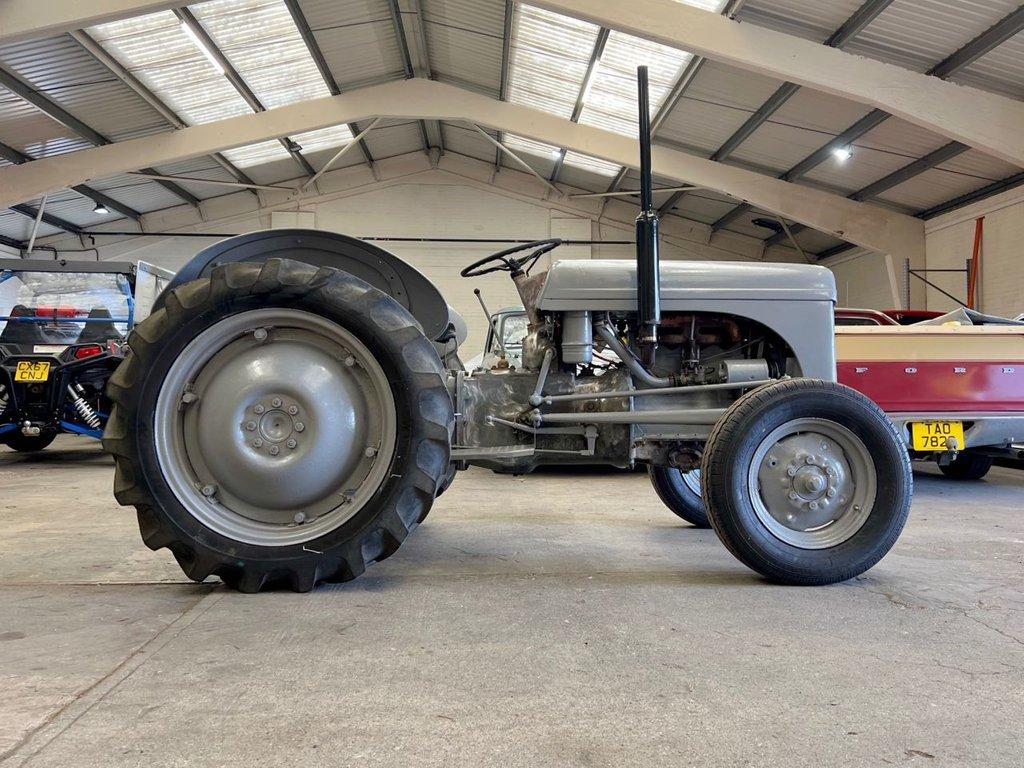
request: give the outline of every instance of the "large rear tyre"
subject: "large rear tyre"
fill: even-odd
[[[160,309],[135,329],[129,341],[132,352],[113,375],[107,391],[114,405],[102,443],[116,458],[115,496],[121,504],[135,506],[144,542],[152,549],[169,548],[188,577],[198,581],[214,575],[246,593],[281,584],[305,592],[321,581],[345,581],[359,576],[368,564],[393,554],[411,530],[424,519],[449,468],[452,409],[440,359],[412,316],[389,296],[347,273],[285,260],[229,264],[172,291]]]
[[[979,480],[986,476],[992,467],[995,458],[968,451],[959,454],[957,458],[945,465],[940,464],[939,468],[944,475],[951,479],[972,481]]]
[[[684,473],[679,469],[649,465],[648,472],[652,484],[658,496],[674,514],[698,528],[710,528],[711,524],[705,509],[701,493],[701,474],[699,469]]]
[[[34,436],[26,436],[20,432],[16,431],[1,438],[0,442],[15,451],[25,453],[29,453],[41,451],[45,449],[53,443],[57,436],[57,433],[45,433]]]
[[[872,567],[893,547],[907,520],[912,493],[912,477],[907,451],[890,421],[876,405],[859,393],[839,384],[808,379],[795,379],[763,386],[739,398],[711,432],[702,460],[703,497],[713,528],[729,550],[746,565],[777,583],[796,585],[823,585],[851,579]]]

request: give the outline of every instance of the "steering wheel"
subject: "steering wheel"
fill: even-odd
[[[464,278],[481,276],[499,271],[508,271],[514,278],[529,271],[535,264],[540,257],[556,248],[564,242],[560,239],[556,238],[521,244],[488,256],[473,263],[462,270],[459,274]],[[515,254],[532,249],[536,249],[524,257],[518,258],[510,258]],[[490,262],[499,262],[489,267]]]

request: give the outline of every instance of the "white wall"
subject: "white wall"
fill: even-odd
[[[557,253],[558,258],[632,258],[634,203],[542,199],[532,177],[506,169],[492,180],[490,164],[452,157],[433,170],[419,158],[406,158],[399,164],[378,163],[381,180],[358,177],[319,185],[322,195],[296,203],[283,196],[261,195],[259,208],[249,192],[204,202],[201,222],[192,212],[175,210],[161,215],[159,229],[182,232],[241,233],[278,226],[295,226],[297,212],[304,225],[364,237],[531,239],[620,240],[627,244],[598,246],[582,245],[563,246]],[[465,317],[471,330],[466,352],[482,348],[487,323],[472,290],[479,287],[491,311],[520,303],[513,285],[504,273],[473,279],[461,279],[457,272],[473,261],[509,245],[501,242],[484,244],[381,242],[382,246],[422,271],[437,284],[450,303]],[[663,223],[662,255],[666,259],[757,259],[763,254],[759,240],[725,232],[712,238],[708,226],[669,216]],[[172,237],[96,237],[101,259],[145,261],[176,271],[214,238]],[[69,248],[82,247],[77,238],[49,238],[45,244]],[[773,258],[789,255],[787,249],[773,249]],[[338,175],[360,173],[360,169],[347,169]]]
[[[259,200],[246,191],[203,202],[202,219],[187,207],[149,215],[143,221],[149,230],[198,233],[242,233],[279,226],[294,226],[299,217],[305,225],[362,237],[395,237],[525,239],[562,238],[624,241],[620,244],[563,246],[556,254],[559,258],[634,258],[633,221],[636,214],[635,202],[544,197],[535,178],[506,169],[493,178],[490,164],[447,155],[436,169],[421,155],[378,162],[376,179],[363,166],[328,174],[317,184],[320,195],[297,202],[283,193],[261,193]],[[482,244],[381,242],[381,246],[417,267],[436,283],[452,305],[466,318],[471,330],[466,352],[481,348],[487,325],[472,290],[480,287],[490,310],[520,303],[511,282],[504,273],[466,281],[458,276],[459,269],[485,255],[508,246],[504,243]],[[712,233],[706,225],[669,215],[662,222],[662,259],[704,259],[759,260],[765,258],[762,241],[733,233]],[[171,237],[96,237],[101,259],[143,260],[175,271],[214,239]],[[860,306],[891,306],[891,299],[874,301],[878,286],[856,287],[857,269],[838,279],[850,303]],[[801,260],[794,250],[777,246],[766,255],[771,260]],[[48,238],[45,244],[71,249],[83,247],[77,238]],[[124,222],[110,223],[111,232],[124,227]]]
[[[978,309],[990,313],[1014,317],[1024,311],[1024,193],[1017,189],[937,218],[927,223],[927,264],[929,269],[962,269],[972,254],[975,234],[975,221],[980,216],[985,216],[982,246]],[[955,296],[966,298],[964,275],[947,275],[932,273],[928,278]],[[936,290],[928,289],[927,309],[951,309],[956,305]]]

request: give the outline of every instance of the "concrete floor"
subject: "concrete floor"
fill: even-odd
[[[711,534],[683,526],[657,501],[644,475],[590,473],[512,478],[477,470],[463,474],[401,551],[355,582],[300,595],[285,592],[247,596],[184,581],[168,553],[151,553],[141,545],[132,514],[111,499],[112,466],[95,446],[69,437],[38,458],[0,452],[0,765],[7,766],[530,766],[1019,766],[1024,757],[1024,472],[996,468],[985,482],[960,486],[920,471],[912,520],[894,552],[862,579],[830,588],[798,589],[769,586],[735,562]]]

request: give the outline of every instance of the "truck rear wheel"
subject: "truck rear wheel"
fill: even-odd
[[[659,497],[674,514],[698,528],[707,528],[711,527],[701,494],[701,470],[695,470],[685,473],[678,469],[669,467],[661,467],[650,465],[647,470],[653,486]]]
[[[982,479],[992,468],[994,461],[993,457],[968,451],[960,453],[956,458],[947,464],[939,464],[939,468],[944,475],[950,479],[974,481]]]
[[[115,495],[120,503],[136,507],[143,539],[152,550],[169,547],[185,573],[198,582],[213,574],[246,593],[281,584],[305,592],[321,581],[345,581],[359,576],[368,564],[389,556],[426,515],[449,466],[452,407],[439,358],[411,315],[390,297],[347,273],[285,260],[230,264],[170,292],[162,308],[137,327],[129,341],[132,352],[111,378],[108,391],[113,406],[103,445],[116,459]]]
[[[871,568],[893,547],[906,522],[912,494],[912,478],[908,454],[894,427],[882,411],[862,394],[839,384],[808,379],[796,379],[766,385],[739,398],[714,428],[704,451],[702,466],[703,496],[713,528],[729,550],[746,565],[774,581],[794,585],[823,585],[847,580]]]

